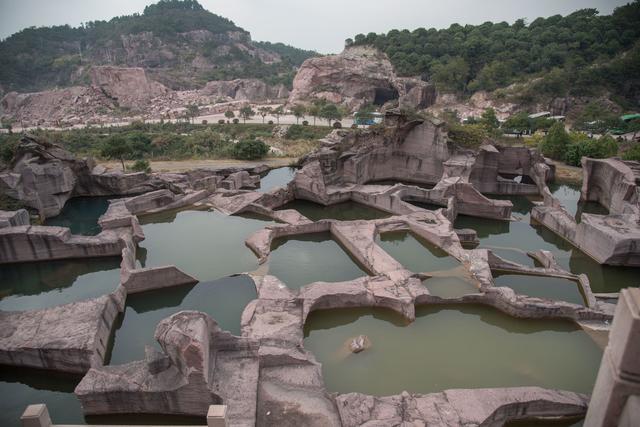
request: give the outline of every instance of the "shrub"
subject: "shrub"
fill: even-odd
[[[268,123],[269,125],[273,125],[274,124],[273,120],[269,120]]]
[[[207,125],[208,123],[208,121],[206,120],[202,120],[202,125]]]
[[[333,123],[332,126],[334,129],[338,129],[342,128],[342,126],[341,122],[337,121]]]
[[[234,124],[238,124],[239,123],[239,119],[238,118],[234,118],[233,121]]]
[[[218,124],[225,124],[226,122],[227,121],[223,119],[219,119],[218,122]]]
[[[598,139],[588,138],[585,134],[574,133],[570,135],[571,142],[567,147],[564,157],[564,161],[568,164],[574,166],[580,166],[582,157],[598,158],[598,159],[611,157],[616,155],[618,151],[618,144],[611,136],[606,135]]]
[[[151,168],[148,160],[142,159],[138,159],[140,160],[136,160],[134,164],[132,165],[131,170],[138,172],[144,172],[149,173],[151,172]]]
[[[463,147],[472,148],[479,147],[487,137],[487,133],[484,127],[479,124],[468,125],[450,124],[448,127],[449,138],[455,143]]]
[[[233,152],[233,156],[235,159],[246,160],[251,160],[260,159],[266,156],[269,151],[269,146],[262,141],[253,139],[254,140],[243,140],[234,145]]]
[[[550,129],[547,135],[543,140],[540,146],[540,150],[544,155],[553,159],[560,160],[564,159],[567,148],[571,141],[569,135],[566,131],[563,123],[557,121]]]
[[[303,126],[308,126],[309,124],[310,123],[306,120],[305,119],[302,123]]]
[[[623,160],[625,160],[640,161],[640,144],[636,144],[628,150],[622,155]]]

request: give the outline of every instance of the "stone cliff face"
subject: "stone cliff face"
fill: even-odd
[[[428,107],[435,102],[435,87],[419,79],[398,77],[386,55],[372,48],[359,46],[346,49],[341,54],[309,59],[303,63],[294,80],[292,93],[289,98],[289,104],[309,102],[315,99],[322,99],[341,104],[353,110],[367,104],[383,105],[388,102],[397,100],[400,105],[419,109]]]
[[[117,67],[105,66],[103,67],[93,67],[90,72],[92,86],[100,90],[104,95],[113,100],[120,106],[128,108],[137,107],[148,103],[151,99],[160,96],[165,95],[170,91],[165,86],[148,78],[143,68],[123,68]]]

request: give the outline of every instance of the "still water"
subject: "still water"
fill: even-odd
[[[389,395],[403,392],[429,393],[455,388],[468,388],[537,386],[589,393],[593,386],[602,354],[599,348],[586,333],[569,322],[545,320],[527,320],[512,318],[489,307],[477,306],[428,306],[416,308],[416,321],[408,325],[397,313],[379,309],[338,309],[312,312],[305,325],[305,348],[312,351],[322,365],[324,381],[329,391],[342,393],[355,392],[377,395]],[[362,334],[369,337],[373,347],[358,354],[352,354],[347,347],[349,339]]]
[[[364,269],[344,251],[340,245],[332,239],[330,233],[326,232],[280,239],[275,240],[272,245],[272,249],[269,259],[269,274],[276,276],[291,289],[297,289],[303,286],[317,281],[332,282],[346,281],[367,275]]]
[[[301,214],[313,221],[318,221],[324,219],[332,219],[344,221],[361,220],[372,220],[390,217],[392,214],[355,202],[349,201],[328,206],[326,206],[309,201],[303,200],[296,200],[282,206],[277,210],[291,209],[296,210]]]

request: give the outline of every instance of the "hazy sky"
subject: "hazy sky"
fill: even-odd
[[[503,21],[512,22],[519,18],[525,18],[530,22],[537,17],[569,13],[580,8],[597,8],[602,14],[608,14],[616,7],[627,3],[631,0],[392,0],[322,0],[316,1],[290,0],[200,0],[201,4],[210,11],[228,18],[251,33],[254,40],[282,42],[302,48],[316,50],[323,53],[341,52],[345,38],[352,37],[358,33],[386,32],[392,29],[414,29],[420,27],[447,28],[451,23],[470,24],[479,24],[486,21]],[[26,27],[35,26],[69,24],[75,27],[82,22],[93,20],[107,20],[115,16],[143,12],[144,6],[156,2],[152,0],[0,0],[0,38],[4,38]]]

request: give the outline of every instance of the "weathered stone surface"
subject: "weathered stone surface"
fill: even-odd
[[[367,104],[374,104],[382,105],[389,101],[398,101],[400,105],[419,109],[428,107],[435,102],[435,87],[417,78],[399,78],[386,55],[372,48],[360,46],[345,49],[341,54],[309,59],[302,64],[293,82],[293,89],[289,98],[289,104],[312,101],[314,99],[325,99],[334,103],[342,104],[353,110]]]
[[[152,98],[167,94],[169,90],[161,84],[148,78],[143,68],[135,67],[129,68],[123,67],[101,66],[93,66],[90,70],[90,76],[92,85],[100,89],[103,93],[114,101],[119,107],[137,108],[149,102]]]
[[[110,230],[104,231],[96,236],[84,236],[72,235],[69,229],[64,227],[30,226],[21,226],[0,228],[0,264],[5,263],[76,258],[98,257],[119,256],[125,245],[122,235],[119,230]]]
[[[598,202],[609,209],[610,215],[582,214],[580,223],[553,197],[546,186],[542,190],[544,204],[534,207],[531,213],[532,218],[539,222],[589,255],[601,264],[635,266],[640,266],[640,201],[636,175],[640,176],[640,167],[633,162],[624,162],[613,159],[602,160],[583,158],[583,183],[581,199]]]
[[[289,90],[283,85],[271,86],[258,79],[236,79],[229,81],[212,81],[207,83],[204,88],[199,91],[204,95],[210,95],[219,98],[227,98],[239,101],[252,101],[256,102],[280,99],[289,97]]]
[[[42,310],[19,312],[0,311],[0,322],[2,326],[0,333],[0,364],[19,367],[28,367],[74,373],[86,373],[90,368],[101,366],[105,357],[110,334],[118,313],[123,311],[126,291],[120,286],[114,293],[94,299],[73,303]],[[114,288],[119,285],[114,282]]]
[[[28,225],[30,224],[30,220],[29,213],[24,209],[20,209],[15,211],[4,211],[0,210],[0,228]]]
[[[365,335],[359,335],[358,337],[352,338],[348,340],[348,344],[349,350],[353,353],[359,353],[371,347],[371,342],[369,338]]]
[[[452,390],[424,395],[404,393],[394,396],[376,397],[352,393],[337,396],[336,403],[343,427],[372,426],[428,425],[449,426],[473,425],[502,426],[507,421],[548,417],[573,417],[583,415],[586,411],[589,397],[576,393],[547,390],[535,387],[518,387],[520,388]]]
[[[145,360],[118,366],[107,366],[90,370],[77,387],[75,391],[87,414],[130,413],[182,414],[186,415],[205,416],[210,405],[225,402],[229,425],[252,425],[256,415],[258,376],[258,359],[256,342],[250,339],[236,337],[220,329],[215,321],[202,312],[182,311],[162,320],[156,329],[155,336],[163,350],[164,355],[149,354]]]

